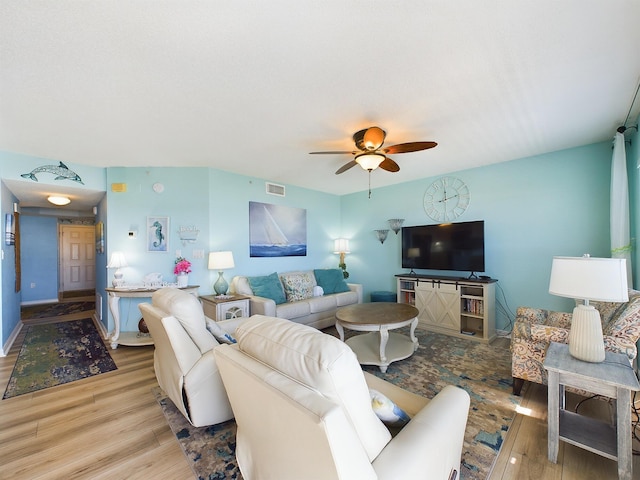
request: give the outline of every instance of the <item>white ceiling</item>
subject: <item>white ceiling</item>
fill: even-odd
[[[336,194],[367,190],[367,174],[357,166],[337,177],[334,172],[353,157],[346,155],[308,155],[311,150],[352,150],[352,133],[375,124],[388,131],[385,145],[411,141],[437,141],[435,149],[392,156],[401,167],[400,173],[372,172],[372,188],[611,139],[620,124],[632,125],[640,110],[639,100],[629,112],[640,77],[640,3],[636,0],[327,0],[323,1],[67,0],[0,0],[0,150],[23,153],[63,162],[100,166],[206,166]]]

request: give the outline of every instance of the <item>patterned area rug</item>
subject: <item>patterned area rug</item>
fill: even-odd
[[[415,393],[431,398],[446,385],[453,384],[464,389],[472,396],[462,455],[462,466],[460,478],[464,480],[483,480],[488,477],[509,428],[515,416],[515,410],[521,399],[511,394],[511,358],[508,346],[487,345],[476,341],[416,330],[420,346],[414,355],[408,359],[391,364],[384,375],[375,367],[363,367],[369,372]],[[161,390],[156,388],[154,393],[197,478],[203,480],[242,478],[235,461],[235,422],[231,421],[218,425],[199,428],[192,427]],[[337,337],[335,329],[331,328],[324,331]]]
[[[27,306],[21,307],[21,320],[47,318],[52,317],[76,314],[83,312],[91,312],[95,311],[95,301],[73,301],[69,302],[65,302]]]
[[[91,318],[80,320],[27,326],[24,340],[3,398],[4,399],[67,383],[114,370],[117,368]]]

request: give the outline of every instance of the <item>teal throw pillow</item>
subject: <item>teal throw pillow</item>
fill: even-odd
[[[316,278],[316,283],[323,288],[325,294],[341,293],[350,291],[350,290],[344,279],[343,271],[339,269],[317,269],[313,271]]]
[[[286,299],[281,282],[276,272],[269,275],[257,277],[247,277],[247,279],[254,295],[257,296],[269,298],[275,301],[276,304],[281,304],[286,302]]]

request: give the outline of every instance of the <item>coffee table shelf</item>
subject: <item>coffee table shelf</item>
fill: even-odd
[[[353,336],[344,342],[357,354],[359,363],[363,365],[374,365],[384,367],[383,373],[390,363],[408,358],[416,351],[416,344],[406,335],[390,332],[384,351],[381,355],[381,344],[379,332],[370,332],[365,334]]]

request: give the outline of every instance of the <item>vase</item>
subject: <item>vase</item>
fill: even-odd
[[[188,274],[182,273],[177,275],[177,286],[180,288],[189,286],[188,285]]]

